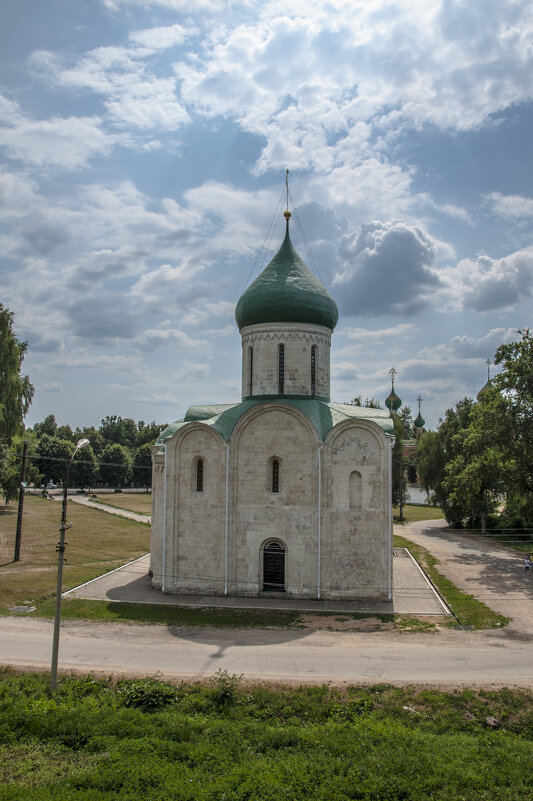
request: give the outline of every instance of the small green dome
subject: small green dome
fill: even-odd
[[[393,389],[392,390],[388,397],[386,398],[385,403],[386,407],[392,412],[398,410],[402,404],[402,402]]]
[[[235,317],[239,330],[247,326],[262,323],[282,322],[287,323],[304,323],[321,325],[333,330],[338,320],[338,309],[336,303],[319,280],[312,273],[293,247],[289,235],[288,217],[286,235],[279,250],[262,272],[240,297],[236,307]]]
[[[420,411],[419,411],[418,415],[414,421],[414,423],[413,423],[415,427],[420,429],[424,427],[425,423],[425,421],[421,415]]]
[[[479,401],[482,396],[486,394],[486,393],[492,386],[492,382],[490,378],[489,378],[485,384],[479,391],[477,394],[476,399]]]

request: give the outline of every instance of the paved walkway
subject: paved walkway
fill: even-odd
[[[87,496],[77,495],[69,496],[68,500],[86,506],[138,522],[150,524],[151,520],[150,515],[145,515],[126,510],[113,506],[90,500]]]
[[[462,590],[473,595],[495,611],[513,619],[504,630],[508,637],[533,636],[533,576],[524,574],[523,555],[479,535],[463,530],[447,529],[444,519],[414,523],[404,526],[401,532],[405,538],[423,546],[439,561],[438,570]]]
[[[64,593],[64,597],[141,603],[243,608],[281,609],[285,610],[347,612],[441,615],[449,613],[447,607],[432,587],[415,561],[405,549],[395,549],[393,572],[393,602],[372,603],[357,601],[300,600],[284,598],[229,598],[217,596],[180,596],[162,593],[153,589],[148,575],[149,563],[149,554],[92,581]]]

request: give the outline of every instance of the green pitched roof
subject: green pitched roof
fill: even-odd
[[[293,323],[307,323],[325,326],[333,330],[338,320],[338,311],[336,303],[319,280],[312,273],[293,247],[289,235],[289,227],[287,218],[286,236],[279,250],[262,272],[241,296],[236,306],[235,317],[239,329],[253,324],[278,322]]]
[[[324,441],[330,429],[347,419],[363,419],[376,423],[387,435],[394,436],[394,426],[387,411],[324,401],[314,398],[289,397],[285,396],[262,396],[245,400],[240,403],[229,405],[197,406],[190,407],[185,417],[169,425],[160,435],[156,444],[161,446],[181,428],[189,423],[202,422],[214,428],[225,440],[229,439],[240,417],[255,406],[262,404],[282,403],[298,409],[307,416],[317,430],[320,441]]]

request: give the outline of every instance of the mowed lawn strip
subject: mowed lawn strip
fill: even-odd
[[[400,521],[399,516],[400,512],[399,507],[393,507],[394,524],[401,524],[414,522],[418,521],[438,519],[444,519],[444,514],[440,508],[431,506],[406,504],[403,508],[403,514],[404,520]]]
[[[96,501],[106,505],[112,506],[127,511],[131,511],[140,514],[151,515],[151,493],[131,493],[121,492],[123,493],[109,494],[104,493],[96,495]]]
[[[29,602],[35,605],[41,601],[55,595],[57,558],[56,547],[59,537],[59,529],[61,514],[61,499],[50,501],[37,496],[26,496],[24,503],[23,525],[20,562],[13,563],[17,513],[16,504],[0,506],[0,613],[6,614],[11,606]],[[67,518],[73,525],[66,533],[67,544],[63,586],[65,590],[89,580],[145,554],[149,551],[150,526],[69,502]]]

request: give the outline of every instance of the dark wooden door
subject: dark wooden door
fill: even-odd
[[[285,550],[279,543],[269,543],[263,550],[263,591],[277,591],[281,592],[285,591]]]

